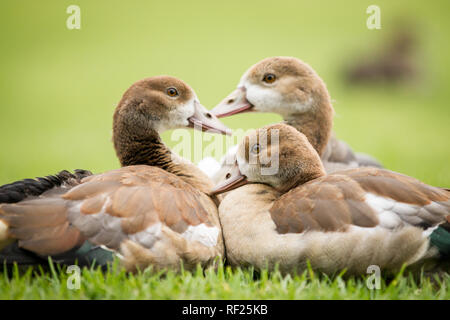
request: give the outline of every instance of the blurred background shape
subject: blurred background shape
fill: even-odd
[[[345,76],[350,83],[355,84],[367,83],[369,84],[384,83],[393,85],[397,84],[417,81],[419,76],[419,66],[421,62],[418,58],[418,52],[420,49],[420,43],[419,36],[415,28],[419,28],[412,23],[397,22],[386,40],[379,44],[371,52],[366,48],[366,52],[348,62],[349,66],[345,69]]]
[[[59,0],[21,1],[5,0],[0,3],[0,29],[2,44],[0,55],[0,184],[18,179],[52,174],[64,169],[80,168],[100,172],[118,167],[111,140],[112,114],[124,91],[135,81],[148,76],[167,74],[182,78],[195,89],[202,103],[211,108],[234,88],[245,70],[263,58],[276,55],[295,56],[310,64],[326,82],[336,109],[335,128],[337,136],[350,144],[354,150],[369,153],[381,161],[386,167],[418,178],[429,184],[448,187],[450,183],[449,148],[450,126],[450,44],[448,40],[450,29],[450,2],[446,0],[434,1],[382,0],[374,2],[361,0],[325,1],[180,1]],[[233,128],[256,128],[280,120],[279,116],[269,114],[261,115],[248,113],[224,119],[225,124]],[[70,30],[66,28],[67,6],[77,4],[81,10],[81,30]],[[374,3],[381,8],[381,30],[368,30],[366,8]],[[413,33],[402,35],[396,22],[398,17],[414,24]],[[395,72],[381,72],[383,81],[361,80],[380,78],[371,76],[372,70],[385,70],[392,56]],[[390,81],[399,74],[415,78],[413,82]],[[176,144],[169,131],[162,137],[169,146]],[[358,84],[350,86],[349,79]],[[366,55],[370,60],[358,59]]]

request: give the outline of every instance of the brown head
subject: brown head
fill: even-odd
[[[201,104],[192,88],[179,79],[168,76],[156,76],[137,81],[125,92],[114,113],[113,128],[113,139],[117,154],[123,165],[137,164],[139,163],[130,163],[129,157],[140,148],[143,142],[159,141],[159,135],[165,130],[188,127],[205,131],[226,134],[230,133],[229,129],[225,126]]]
[[[324,147],[328,141],[332,126],[332,120],[334,112],[326,85],[313,69],[308,65],[295,57],[270,57],[259,62],[246,71],[242,77],[237,89],[220,102],[212,111],[218,118],[244,112],[271,112],[279,114],[292,125],[305,134],[319,153],[322,154]]]
[[[215,107],[212,111],[219,118],[242,112],[256,111],[261,112],[271,112],[278,113],[284,117],[288,117],[294,114],[307,112],[319,107],[332,109],[329,95],[324,82],[310,66],[298,59],[293,57],[270,57],[259,62],[246,71],[242,77],[237,89]]]
[[[232,190],[244,184],[251,183],[261,183],[269,185],[283,193],[294,187],[324,175],[325,173],[320,157],[308,141],[305,135],[301,133],[291,126],[284,124],[277,124],[275,125],[267,126],[254,131],[244,138],[237,150],[235,163],[226,180],[215,187],[212,193],[216,194]]]

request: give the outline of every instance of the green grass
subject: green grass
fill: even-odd
[[[446,299],[450,299],[450,276],[432,277],[400,273],[388,281],[382,277],[379,290],[369,290],[366,284],[367,277],[347,277],[340,275],[329,277],[309,270],[297,275],[283,275],[276,271],[268,272],[267,270],[257,273],[251,269],[233,269],[222,265],[215,269],[202,270],[199,266],[193,273],[185,271],[178,274],[173,272],[157,273],[147,270],[135,275],[127,273],[115,264],[106,272],[93,268],[89,269],[85,268],[81,271],[80,289],[68,289],[67,285],[69,274],[55,267],[49,272],[29,270],[23,274],[13,270],[11,277],[3,276],[0,280],[0,299]]]
[[[244,71],[262,58],[277,55],[297,56],[310,64],[326,82],[336,109],[335,128],[338,137],[346,141],[356,150],[373,154],[388,168],[413,176],[429,184],[450,187],[450,105],[450,82],[449,1],[376,0],[381,9],[382,30],[370,31],[365,26],[366,8],[374,2],[367,0],[319,1],[181,1],[60,0],[20,1],[7,0],[0,3],[0,34],[2,41],[0,56],[0,184],[24,178],[53,174],[63,169],[81,168],[101,172],[118,167],[111,141],[112,113],[123,92],[136,80],[153,75],[168,74],[180,77],[195,89],[202,103],[211,108],[235,87]],[[449,298],[449,277],[438,286],[427,280],[412,282],[408,276],[401,276],[394,285],[384,283],[381,291],[369,292],[363,280],[323,279],[306,279],[304,275],[295,277],[281,277],[276,273],[253,280],[252,272],[226,269],[217,273],[153,276],[148,273],[130,277],[118,271],[103,274],[98,271],[83,270],[82,290],[71,291],[65,288],[66,274],[24,275],[7,280],[0,275],[0,298],[278,298],[339,298],[424,299]],[[340,68],[356,57],[376,52],[393,31],[397,17],[406,18],[417,27],[420,43],[416,61],[423,72],[414,83],[389,86],[348,86],[343,81]],[[280,119],[274,115],[243,114],[223,120],[232,128],[257,128]],[[75,3],[81,7],[82,30],[66,30],[66,7]],[[162,138],[171,147],[175,144],[169,131]]]

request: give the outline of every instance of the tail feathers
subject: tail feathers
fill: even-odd
[[[8,203],[4,204],[0,204],[0,220],[5,230],[0,235],[1,243],[11,239],[15,239],[19,241],[19,246],[40,255],[55,255],[79,247],[85,240],[80,231],[73,226],[67,219],[67,209],[65,205],[65,200],[52,194],[42,198],[38,198],[27,200],[12,204]]]
[[[92,175],[90,171],[78,169],[71,173],[65,169],[57,174],[44,177],[39,177],[35,179],[25,179],[1,186],[0,187],[0,203],[16,203],[21,201],[28,197],[34,196],[38,196],[55,187],[64,186],[73,186],[79,184],[84,177]]]
[[[97,246],[92,245],[90,242],[86,241],[82,246],[64,253],[50,257],[54,263],[67,266],[72,265],[84,266],[89,267],[94,265],[99,266],[106,267],[109,263],[113,261],[114,254],[110,251]],[[0,266],[5,266],[9,269],[16,263],[19,267],[38,266],[44,266],[48,265],[48,260],[49,256],[41,256],[22,248],[20,248],[17,242],[15,242],[4,249],[0,251]]]

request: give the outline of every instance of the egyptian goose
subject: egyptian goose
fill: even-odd
[[[319,156],[304,134],[285,124],[276,124],[255,131],[243,139],[237,151],[234,165],[226,180],[214,188],[213,194],[228,192],[220,204],[219,213],[227,254],[227,260],[233,265],[252,265],[259,268],[274,267],[278,262],[281,272],[302,271],[309,260],[313,268],[328,273],[338,272],[346,268],[349,275],[365,273],[369,265],[377,265],[384,271],[397,271],[404,263],[408,265],[450,252],[450,232],[440,227],[437,235],[433,236],[439,225],[450,221],[450,191],[426,185],[415,179],[401,174],[378,168],[355,168],[327,175]],[[278,163],[278,169],[270,174],[262,172],[274,163]]]
[[[225,117],[244,112],[271,112],[280,114],[284,118],[285,122],[305,134],[324,162],[325,169],[328,173],[359,166],[369,166],[382,167],[379,163],[370,156],[354,154],[350,147],[344,142],[336,139],[332,132],[333,116],[334,112],[328,91],[324,82],[310,66],[296,58],[290,57],[271,57],[260,61],[244,73],[236,90],[220,102],[211,112],[218,117]],[[224,168],[215,175],[214,181],[221,180],[229,167],[222,165]]]
[[[178,268],[181,260],[187,269],[199,263],[205,265],[213,261],[215,257],[223,255],[224,249],[216,203],[206,194],[212,189],[212,183],[196,166],[172,153],[160,139],[160,133],[168,129],[188,127],[220,133],[227,133],[228,129],[201,105],[194,91],[181,80],[166,75],[144,79],[135,83],[125,92],[114,113],[113,126],[113,140],[116,153],[123,167],[100,174],[88,176],[78,181],[74,180],[68,189],[65,184],[59,187],[53,187],[37,196],[30,195],[17,203],[0,203],[0,248],[11,242],[21,249],[27,250],[41,257],[64,257],[68,253],[78,249],[87,250],[93,259],[100,258],[91,252],[101,246],[103,256],[106,249],[118,253],[127,269],[132,271],[152,265],[155,269],[167,268]]]

